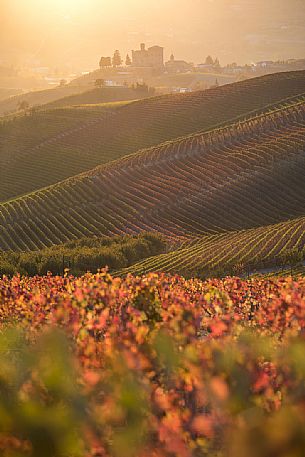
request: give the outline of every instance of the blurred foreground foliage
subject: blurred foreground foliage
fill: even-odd
[[[0,452],[3,457],[72,457],[77,456],[154,457],[301,457],[305,453],[305,278],[295,282],[291,279],[242,281],[236,278],[202,281],[152,274],[145,277],[113,278],[105,271],[95,275],[87,274],[81,278],[67,277],[3,278],[0,282]]]

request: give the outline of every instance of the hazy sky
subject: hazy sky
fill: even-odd
[[[96,67],[100,55],[111,55],[114,49],[120,49],[123,55],[135,48],[143,41],[149,45],[159,44],[165,47],[166,58],[173,51],[176,57],[199,63],[203,61],[208,53],[219,57],[222,64],[234,61],[243,63],[266,59],[283,59],[293,57],[305,57],[305,0],[59,0],[0,0],[0,60],[20,64],[36,59],[41,65],[60,66],[65,63],[71,63],[81,69]]]

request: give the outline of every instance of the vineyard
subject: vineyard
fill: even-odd
[[[93,107],[92,114],[88,109],[82,121],[78,119],[80,108],[76,108],[74,120],[73,110],[51,110],[41,111],[0,125],[0,158],[1,168],[0,191],[0,201],[5,201],[56,183],[97,166],[127,155],[141,149],[150,147],[201,131],[206,131],[221,125],[232,123],[234,119],[243,119],[251,113],[259,113],[266,109],[274,110],[283,103],[292,103],[291,98],[300,99],[304,93],[305,81],[305,72],[300,71],[261,77],[200,92],[153,97],[128,104],[111,111],[111,115],[99,115]]]
[[[305,217],[269,226],[222,234],[193,240],[189,242],[184,242],[181,247],[168,253],[146,259],[119,273],[143,274],[150,271],[171,272],[197,277],[203,275],[208,276],[217,273],[224,276],[236,273],[243,273],[245,269],[251,274],[258,268],[269,266],[285,265],[285,254],[295,250],[302,253],[305,260]],[[240,270],[235,271],[239,264]]]
[[[305,183],[305,71],[265,76],[201,92],[148,98],[144,100],[41,109],[3,118],[0,125],[0,453],[4,457],[304,457],[305,442]],[[83,100],[83,95],[76,95],[68,100]]]
[[[202,281],[152,274],[142,277],[112,278],[105,270],[96,275],[89,274],[77,279],[71,276],[0,279],[0,361],[1,383],[0,450],[3,457],[142,457],[146,456],[159,457],[302,457],[305,446],[304,423],[305,377],[304,352],[305,311],[304,278],[295,283],[292,279],[271,280],[253,279],[246,282],[236,278]]]
[[[26,165],[27,155],[25,151],[30,150],[37,155],[42,147],[52,149],[53,145],[55,144],[69,132],[69,134],[75,134],[88,128],[93,123],[100,122],[119,108],[125,105],[126,102],[115,102],[89,106],[69,107],[45,111],[41,110],[27,115],[20,115],[8,116],[0,121],[0,163],[1,167],[0,200],[5,200],[11,197],[11,185],[13,185],[16,193],[23,193],[25,182],[34,178],[37,188],[45,186],[45,179],[43,174],[41,177],[39,168],[35,176],[35,166],[41,166],[34,163],[32,168],[28,169]],[[73,164],[70,163],[69,168],[72,173],[77,174],[83,170],[83,166],[81,162],[73,168]],[[51,174],[52,166],[58,167],[58,163],[52,165],[52,155],[45,163],[46,170]],[[70,154],[74,158],[74,151],[66,149],[64,159],[69,161]],[[14,176],[12,177],[9,170],[14,167]]]
[[[82,237],[136,234],[142,231],[158,232],[167,238],[173,246],[185,243],[181,248],[139,266],[139,271],[146,268],[184,271],[183,263],[193,271],[202,268],[216,268],[224,259],[229,265],[233,262],[249,261],[251,257],[278,256],[287,249],[304,248],[304,222],[302,217],[305,211],[304,156],[305,101],[292,102],[286,106],[210,132],[205,132],[162,144],[126,157],[29,195],[0,205],[0,249],[22,251],[41,249]]]

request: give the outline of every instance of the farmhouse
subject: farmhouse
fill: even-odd
[[[258,67],[263,68],[270,67],[274,65],[274,62],[272,61],[259,61],[261,62],[257,62],[256,65]]]

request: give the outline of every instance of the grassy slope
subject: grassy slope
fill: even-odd
[[[216,125],[227,123],[230,119],[244,116],[254,110],[260,110],[267,105],[303,92],[305,85],[305,71],[265,76],[201,92],[154,97],[129,104],[116,110],[114,114],[108,117],[102,116],[75,128],[63,117],[55,130],[48,111],[36,113],[31,117],[20,119],[15,122],[3,124],[0,128],[0,163],[7,163],[1,167],[0,192],[0,201],[4,201],[16,196],[31,192],[37,189],[57,182],[140,149],[156,145],[162,142],[199,131],[209,130]],[[37,132],[43,130],[43,142]],[[42,123],[43,129],[39,128]]]
[[[27,92],[28,93],[13,96],[0,101],[0,116],[2,116],[9,112],[13,112],[17,111],[19,102],[26,101],[32,106],[37,105],[43,105],[51,102],[61,98],[80,93],[86,90],[84,87],[81,87],[69,85],[66,85],[62,87],[56,87],[49,89]]]
[[[134,234],[146,230],[159,232],[172,240],[192,240],[208,236],[267,226],[300,217],[305,214],[305,192],[304,183],[305,161],[305,101],[215,131],[194,135],[142,151],[42,190],[0,206],[0,249],[34,250],[84,236]]]
[[[106,87],[108,88],[95,89],[78,94],[70,96],[65,97],[48,104],[44,108],[46,109],[63,107],[79,105],[88,105],[104,103],[114,102],[135,100],[145,98],[141,92],[133,90],[129,88],[122,87]]]
[[[153,77],[149,79],[149,85],[155,87],[195,87],[197,82],[204,82],[209,86],[214,85],[217,80],[220,85],[228,84],[236,82],[236,75],[228,75],[205,73],[194,72],[192,73],[174,74],[172,75],[170,74],[158,76]]]

